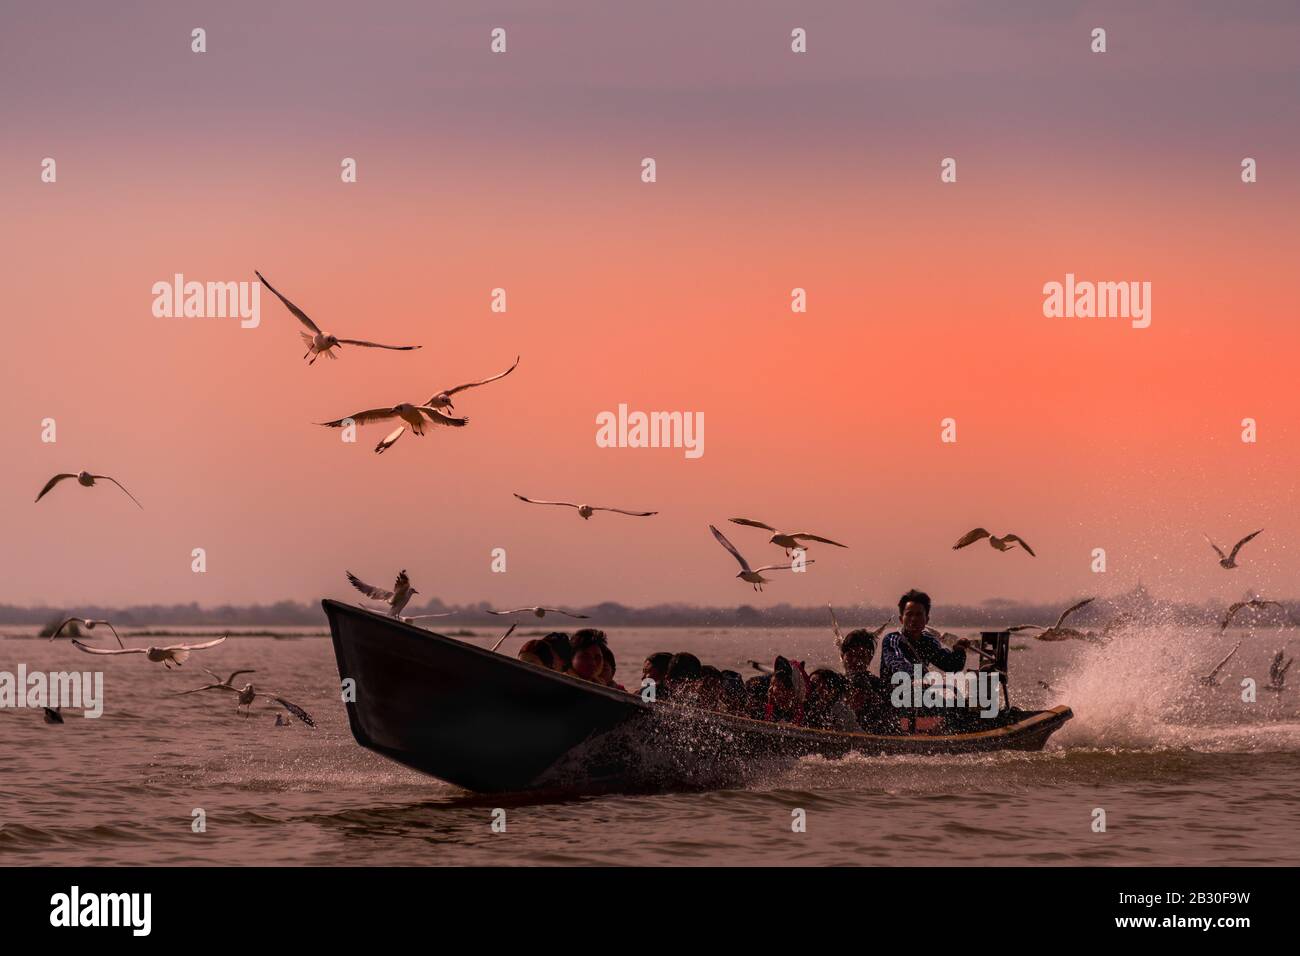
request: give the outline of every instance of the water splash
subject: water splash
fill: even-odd
[[[1062,675],[1053,682],[1058,696],[1072,707],[1075,717],[1054,739],[1058,746],[1138,749],[1175,748],[1220,752],[1248,752],[1260,750],[1300,750],[1300,725],[1295,721],[1298,693],[1294,687],[1279,694],[1265,690],[1267,663],[1275,642],[1267,631],[1220,634],[1158,624],[1122,630],[1110,645],[1079,648]],[[1220,675],[1220,685],[1209,687],[1200,682],[1240,639],[1243,647]],[[1255,702],[1243,700],[1242,679],[1250,677],[1257,685]]]

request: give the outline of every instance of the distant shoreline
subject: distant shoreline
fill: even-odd
[[[494,631],[515,624],[549,630],[572,630],[579,627],[710,628],[829,627],[830,615],[826,606],[797,606],[783,603],[764,608],[751,605],[707,606],[672,604],[633,607],[614,602],[570,606],[565,609],[588,615],[587,621],[552,614],[542,621],[528,614],[497,616],[488,613],[491,604],[448,605],[436,600],[424,607],[407,607],[407,615],[449,613],[434,627]],[[166,636],[182,633],[185,628],[248,628],[247,634],[284,638],[281,628],[305,628],[318,635],[328,634],[320,604],[282,601],[267,605],[221,605],[205,608],[195,604],[114,606],[80,605],[25,607],[0,604],[0,634],[4,628],[38,628],[72,615],[113,621],[117,627]],[[1097,628],[1120,616],[1140,623],[1187,627],[1217,626],[1227,606],[1214,600],[1197,604],[1159,599],[1140,586],[1112,597],[1100,597],[1071,617],[1071,625]],[[937,600],[932,622],[937,628],[1002,628],[1018,624],[1052,624],[1065,606],[1061,601],[1048,604],[991,599],[978,605],[947,605]],[[865,626],[874,629],[888,620],[897,621],[896,607],[835,603],[835,611],[844,630]],[[1283,608],[1247,609],[1236,615],[1238,625],[1288,626],[1288,620],[1300,616],[1300,601],[1282,600]]]

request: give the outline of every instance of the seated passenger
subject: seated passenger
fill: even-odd
[[[642,678],[643,684],[646,679],[654,681],[656,688],[656,698],[666,676],[669,665],[672,659],[672,654],[665,652],[657,652],[646,658],[643,664]]]
[[[701,672],[701,663],[695,655],[683,652],[673,655],[665,675],[663,689],[675,701],[685,703],[695,703]]]
[[[840,647],[841,656],[848,687],[847,703],[855,715],[861,729],[869,733],[896,733],[899,729],[898,718],[890,703],[890,687],[882,678],[870,672],[870,666],[875,653],[876,639],[873,633],[866,629],[855,629],[846,635]]]
[[[809,677],[809,687],[805,718],[806,725],[813,728],[845,732],[860,732],[860,727],[854,714],[846,702],[848,683],[845,677],[836,671],[826,668],[815,670]]]
[[[552,670],[558,670],[563,669],[557,666],[557,660],[549,645],[541,640],[534,639],[526,642],[522,645],[517,655],[519,660],[523,661]]]
[[[600,645],[604,663],[604,667],[601,674],[601,682],[610,687],[626,692],[626,688],[615,680],[616,658],[606,642]]]
[[[570,665],[573,653],[569,635],[563,632],[552,632],[541,639],[551,649],[556,661],[555,669],[566,672]]]
[[[605,683],[604,674],[607,665],[603,648],[606,642],[606,636],[603,631],[592,629],[583,629],[574,633],[569,640],[572,650],[572,655],[567,672],[581,679],[597,683]]]
[[[768,692],[765,716],[767,720],[797,724],[803,724],[808,691],[808,678],[801,661],[792,661],[782,656],[777,656],[774,661]]]
[[[755,720],[763,720],[766,716],[767,699],[770,682],[770,674],[762,674],[745,680],[745,716]]]
[[[718,711],[722,709],[722,702],[723,688],[721,670],[711,665],[702,665],[697,699],[697,705],[708,710]]]
[[[733,670],[725,670],[721,672],[722,686],[722,705],[720,709],[727,713],[742,716],[746,715],[746,690],[745,683],[741,675]]]

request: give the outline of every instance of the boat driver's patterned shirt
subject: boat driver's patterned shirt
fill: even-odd
[[[892,677],[897,672],[905,672],[909,679],[913,676],[915,664],[929,663],[943,671],[956,671],[964,669],[966,662],[965,650],[946,648],[934,634],[925,632],[916,640],[904,640],[902,633],[896,630],[885,636],[882,645],[880,669],[881,678],[892,688]],[[908,652],[909,643],[915,650],[916,656]]]

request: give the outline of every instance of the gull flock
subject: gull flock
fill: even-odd
[[[512,365],[495,375],[436,391],[425,402],[376,407],[317,424],[333,428],[388,422],[400,423],[373,448],[378,455],[392,447],[407,430],[422,438],[428,426],[456,429],[469,425],[470,418],[455,413],[454,396],[506,378],[520,365],[520,355]],[[762,575],[779,570],[800,572],[815,562],[805,557],[810,544],[846,549],[848,545],[814,532],[783,530],[754,518],[729,518],[732,524],[769,531],[768,544],[782,548],[791,563],[754,566],[714,524],[707,525],[712,535],[741,567],[734,577],[760,591],[771,581]],[[417,351],[421,345],[393,345],[325,333],[306,313],[255,271],[255,275],[302,325],[299,334],[306,348],[303,358],[310,367],[322,356],[334,361],[345,346],[396,351]],[[100,624],[108,627],[117,641],[118,648],[96,647],[74,638],[73,645],[87,654],[110,656],[141,654],[168,669],[182,666],[192,653],[221,645],[226,637],[199,643],[127,648],[111,622],[70,616],[54,631],[51,641],[73,623],[91,632]],[[346,571],[347,580],[363,595],[380,603],[380,610],[392,617],[409,622],[448,616],[453,612],[404,616],[403,612],[417,591],[403,569],[390,589],[370,585]],[[223,680],[209,671],[215,682],[173,696],[216,690],[234,693],[245,716],[258,697],[273,702],[308,726],[316,726],[306,711],[276,693],[256,688],[251,682],[236,688],[234,678],[253,670],[236,670]],[[1065,626],[1066,618],[1094,601],[1089,597],[1064,610],[1053,625],[1023,624],[1009,628],[1014,632],[1034,631],[1039,641],[1081,640],[1101,644],[1109,637]],[[995,534],[978,526],[959,538],[951,550],[960,550],[985,539],[995,551],[1022,550],[1033,558],[1037,554],[1018,533]],[[515,493],[514,498],[531,505],[572,508],[585,522],[598,512],[643,518],[656,516],[659,512],[528,497]],[[80,487],[93,488],[99,481],[112,482],[142,510],[142,503],[114,476],[84,471],[57,473],[44,484],[34,500],[39,503],[62,482],[73,478]],[[531,614],[540,620],[548,613],[586,620],[587,615],[550,606],[538,605],[488,612],[495,615]],[[1236,569],[1241,548],[1262,532],[1262,528],[1240,539],[1227,554],[1206,535],[1224,570]],[[1220,626],[1221,632],[1244,607],[1280,606],[1277,602],[1254,599],[1232,605]],[[1278,655],[1271,672],[1276,689],[1280,688],[1289,664]],[[1213,685],[1219,672],[1236,652],[1236,647],[1202,682]]]

